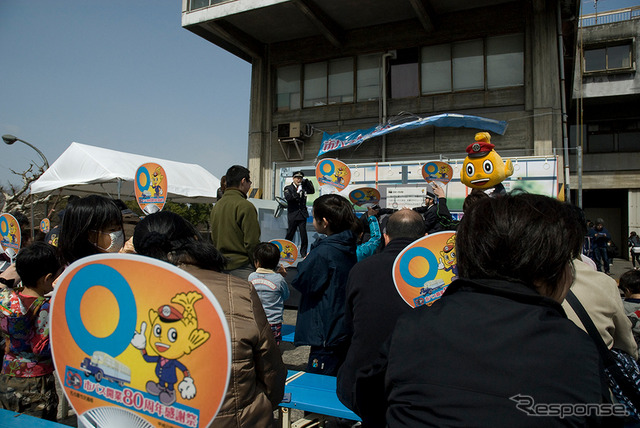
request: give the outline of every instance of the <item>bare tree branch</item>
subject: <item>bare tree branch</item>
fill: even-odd
[[[20,176],[21,180],[21,185],[9,184],[8,189],[4,186],[0,186],[0,212],[10,212],[16,209],[24,213],[30,211],[32,202],[30,191],[30,185],[40,177],[45,171],[44,167],[38,166],[32,163],[25,171],[20,172],[11,170],[13,174]],[[44,194],[33,198],[34,209],[38,206],[44,207],[51,200],[52,194]],[[43,207],[40,211],[44,211]]]

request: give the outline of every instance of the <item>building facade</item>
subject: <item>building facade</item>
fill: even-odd
[[[183,0],[182,26],[252,64],[251,96],[248,164],[265,198],[280,195],[278,170],[315,166],[323,132],[332,133],[368,128],[405,115],[429,116],[444,113],[461,113],[508,121],[508,128],[504,136],[494,135],[492,141],[503,156],[562,155],[567,133],[563,133],[563,87],[570,97],[579,5],[577,0],[481,0],[470,2],[458,0]],[[348,163],[438,159],[441,155],[462,158],[476,131],[468,129],[427,127],[374,139],[357,147],[327,154]]]
[[[612,11],[596,15],[582,15],[577,44],[576,65],[574,77],[572,114],[574,124],[571,129],[571,183],[578,201],[582,200],[582,205],[588,218],[593,221],[597,218],[603,218],[623,258],[628,256],[626,240],[631,230],[640,233],[640,79],[636,70],[640,49],[638,38],[640,34],[640,7]]]

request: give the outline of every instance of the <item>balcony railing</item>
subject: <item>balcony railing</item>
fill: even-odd
[[[585,27],[603,24],[608,24],[617,22],[628,21],[634,19],[640,19],[640,6],[635,6],[635,7],[620,9],[598,13],[581,15],[579,23],[580,27]]]

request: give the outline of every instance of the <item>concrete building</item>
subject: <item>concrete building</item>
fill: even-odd
[[[314,168],[323,132],[332,133],[368,128],[404,113],[427,116],[443,113],[461,113],[508,121],[508,129],[504,136],[495,135],[492,141],[503,156],[560,155],[566,139],[563,134],[563,89],[570,97],[579,5],[578,0],[481,0],[475,1],[448,0],[182,0],[182,26],[252,64],[251,98],[248,164],[265,199],[281,194],[279,177],[294,168]],[[473,141],[475,130],[427,127],[374,139],[357,147],[331,153],[324,157],[337,157],[346,163],[385,162],[439,158],[440,154],[464,159],[466,146]]]
[[[586,215],[593,221],[599,217],[603,219],[620,251],[621,256],[626,258],[628,254],[626,241],[630,231],[640,231],[640,76],[636,70],[640,49],[637,38],[640,34],[640,6],[593,15],[582,15],[577,48],[573,95],[573,124],[571,131],[571,186],[577,193],[582,187],[582,198],[576,193],[576,201],[582,199]]]

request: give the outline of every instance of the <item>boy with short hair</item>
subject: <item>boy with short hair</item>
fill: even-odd
[[[281,331],[284,311],[284,302],[289,296],[290,292],[286,281],[282,275],[276,272],[279,264],[280,256],[280,250],[276,245],[270,242],[261,242],[255,247],[253,258],[256,269],[256,272],[250,274],[248,279],[253,285],[257,292],[263,306],[277,344],[279,345],[282,339],[282,335]]]
[[[43,296],[53,290],[53,283],[61,271],[62,267],[55,247],[43,242],[36,242],[18,252],[16,259],[16,269],[22,280],[22,288],[0,290],[0,332],[5,340],[5,351],[0,378],[0,407],[8,410],[56,421],[58,398],[55,387],[54,367],[52,359],[49,338],[49,317],[50,305],[49,298]]]

